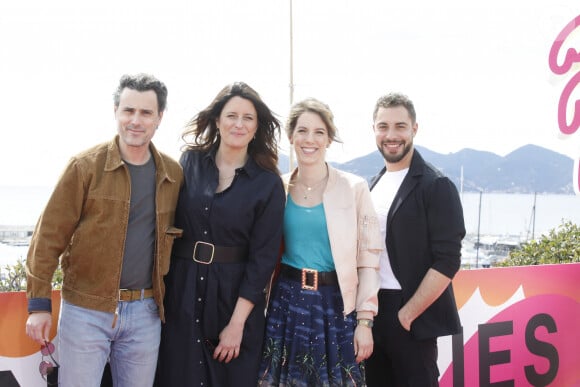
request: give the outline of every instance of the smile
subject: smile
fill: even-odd
[[[307,148],[303,147],[301,148],[303,153],[307,154],[311,154],[316,152],[317,150],[317,148]]]
[[[403,143],[383,143],[383,146],[388,148],[391,149],[395,149],[403,145]]]

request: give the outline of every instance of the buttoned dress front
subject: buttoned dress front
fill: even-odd
[[[183,238],[174,245],[170,269],[165,279],[166,291],[166,321],[162,330],[157,386],[255,386],[261,354],[265,325],[265,291],[277,261],[281,242],[285,194],[279,175],[258,166],[251,157],[244,167],[238,169],[230,187],[219,193],[215,192],[218,184],[219,170],[215,165],[215,148],[208,152],[188,151],[181,158],[185,180],[176,211],[176,225],[183,229]],[[220,333],[229,322],[239,296],[250,301],[255,305],[245,324],[239,357],[226,364],[211,358]],[[197,241],[214,244],[218,246],[247,248],[247,257],[244,262],[203,264],[193,261],[192,256],[185,256],[183,246]]]

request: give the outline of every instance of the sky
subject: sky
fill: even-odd
[[[71,156],[93,145],[110,139],[116,134],[112,96],[121,74],[145,72],[155,75],[169,86],[168,108],[153,141],[160,150],[179,158],[183,125],[200,110],[206,107],[224,85],[243,80],[259,92],[263,99],[284,123],[290,106],[290,0],[164,0],[104,0],[87,2],[75,0],[7,0],[0,3],[0,103],[4,137],[0,142],[1,185],[53,186]],[[316,97],[331,106],[343,144],[332,144],[327,158],[340,163],[376,150],[372,130],[372,113],[377,97],[392,91],[404,92],[414,101],[420,127],[414,143],[443,154],[470,148],[505,155],[526,144],[539,145],[578,160],[580,156],[580,132],[565,136],[558,131],[558,102],[568,81],[580,70],[579,62],[567,74],[553,75],[547,63],[553,40],[571,20],[580,15],[580,3],[576,0],[493,0],[482,2],[413,0],[402,2],[378,0],[293,0],[293,102],[309,97]],[[580,28],[576,28],[564,44],[580,51]],[[580,86],[573,88],[568,116],[574,115],[573,101],[580,98]],[[287,154],[289,145],[282,134],[282,151]]]

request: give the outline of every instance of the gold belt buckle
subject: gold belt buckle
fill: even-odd
[[[208,265],[212,263],[214,256],[215,248],[214,244],[206,242],[200,241],[196,241],[195,245],[194,246],[193,257],[192,257],[195,262]],[[211,247],[211,255],[209,261],[203,261],[196,258],[196,254],[198,246],[198,245],[202,244],[200,245],[206,245]]]
[[[133,291],[129,289],[119,289],[119,294],[118,301],[124,301],[128,302],[133,301]],[[123,300],[123,294],[128,294],[128,299]]]
[[[301,285],[302,289],[307,290],[311,290],[316,291],[318,288],[318,271],[315,269],[302,268],[301,279]],[[312,285],[307,284],[308,277],[308,273],[313,275],[313,281]]]

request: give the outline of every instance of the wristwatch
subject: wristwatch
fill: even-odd
[[[358,319],[357,321],[357,325],[361,325],[365,326],[369,328],[372,328],[373,326],[373,320],[369,319]]]

